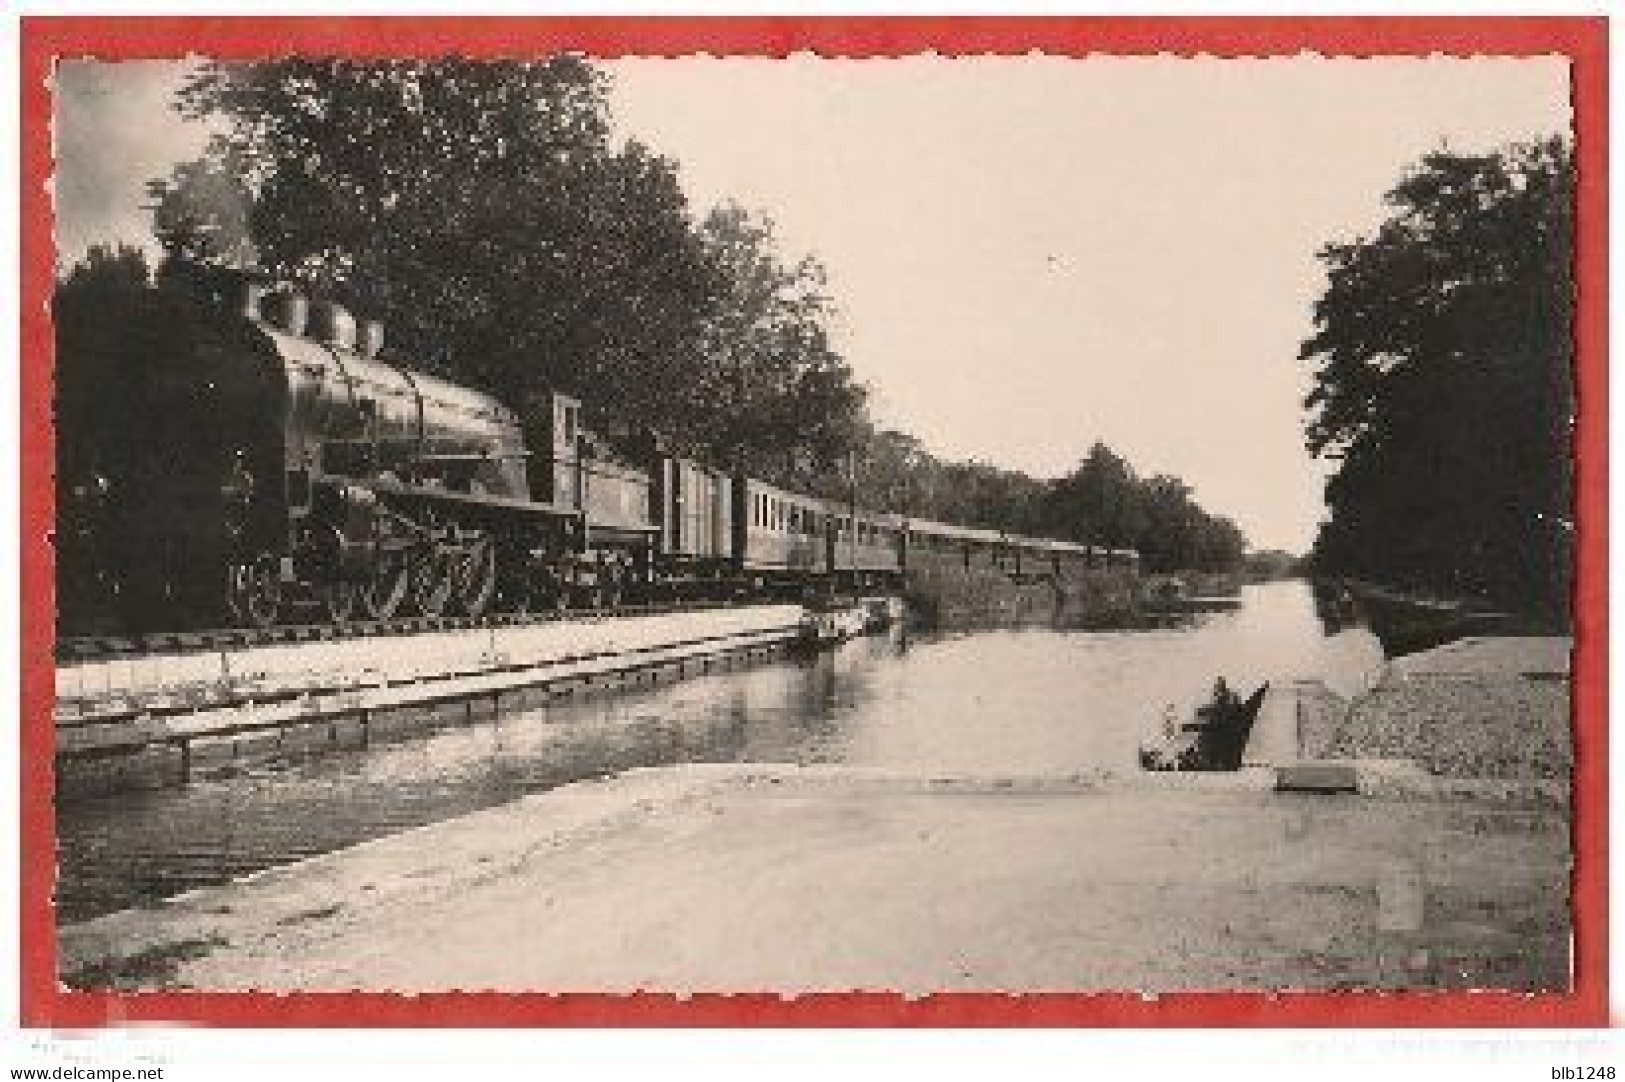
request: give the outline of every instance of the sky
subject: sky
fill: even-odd
[[[876,420],[918,436],[933,453],[1058,477],[1101,439],[1145,475],[1168,473],[1184,478],[1205,508],[1234,518],[1256,547],[1306,551],[1321,514],[1325,465],[1311,461],[1301,441],[1309,369],[1296,358],[1324,282],[1316,250],[1370,231],[1383,219],[1382,195],[1421,155],[1440,147],[1475,152],[1569,128],[1567,62],[1557,59],[1432,58],[1364,60],[1303,57],[1247,60],[1144,58],[652,59],[614,61],[611,107],[620,132],[675,160],[696,215],[727,199],[773,218],[788,255],[814,254],[825,266],[839,315],[836,340],[859,379],[870,387]],[[169,63],[72,64],[58,73],[58,250],[69,260],[90,243],[119,239],[150,245],[142,184],[200,150],[207,134],[167,109],[180,69]]]

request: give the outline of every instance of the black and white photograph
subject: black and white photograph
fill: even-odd
[[[1063,993],[1339,993],[1571,995],[1575,986],[1576,139],[1571,60],[1566,55],[1099,54],[595,55],[588,51],[212,54],[206,42],[169,58],[60,55],[50,72],[52,281],[55,967],[64,993]]]

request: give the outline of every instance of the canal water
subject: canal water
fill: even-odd
[[[1095,768],[1134,770],[1136,747],[1169,705],[1182,712],[1203,698],[1221,673],[1244,695],[1265,680],[1310,676],[1349,694],[1372,668],[1372,647],[1365,631],[1325,633],[1305,583],[1287,582],[1245,587],[1238,609],[1194,615],[1181,626],[1132,631],[998,630],[860,639],[818,656],[760,663],[651,689],[626,691],[407,736],[359,750],[269,760],[197,777],[185,787],[62,799],[59,805],[58,919],[75,921],[501,803],[566,783],[636,767],[691,761],[822,763],[978,774],[1064,774]]]

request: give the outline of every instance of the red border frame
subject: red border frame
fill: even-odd
[[[22,19],[22,576],[21,1007],[24,1026],[90,1026],[142,1021],[198,1022],[224,1026],[1146,1026],[1590,1026],[1607,1024],[1607,884],[1607,24],[1605,18],[851,18],[40,18]],[[780,55],[803,50],[853,57],[880,57],[917,52],[1019,54],[1038,49],[1054,55],[1196,53],[1235,57],[1315,51],[1354,56],[1450,54],[1565,55],[1571,60],[1578,162],[1577,478],[1579,535],[1577,583],[1575,841],[1576,986],[1569,994],[1175,994],[1149,1002],[1130,994],[942,994],[916,1001],[889,994],[813,995],[789,1001],[770,995],[632,996],[465,993],[411,997],[387,994],[72,993],[54,981],[52,757],[52,564],[46,528],[53,520],[50,297],[54,264],[50,178],[50,68],[57,57],[162,58],[201,52],[228,59],[285,54],[514,56],[560,50],[606,57],[659,54]]]

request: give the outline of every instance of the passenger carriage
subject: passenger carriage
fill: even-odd
[[[897,587],[911,566],[1002,571],[1017,577],[1060,575],[1069,566],[1135,566],[1137,554],[933,522],[808,495],[667,454],[647,435],[611,443],[589,429],[577,398],[551,394],[528,424],[491,396],[418,372],[384,355],[381,325],[357,322],[339,305],[312,304],[292,290],[247,281],[237,308],[183,305],[154,291],[128,313],[122,339],[63,338],[61,359],[103,380],[121,409],[61,418],[80,437],[61,491],[61,581],[96,581],[124,627],[140,631],[236,620],[246,624],[482,614],[492,609],[612,605],[626,598]]]
[[[928,520],[910,518],[906,524],[906,552],[910,567],[928,565],[965,570],[996,566],[1005,541],[998,531],[965,527]]]
[[[832,572],[838,585],[864,589],[874,589],[898,583],[903,573],[906,525],[901,515],[845,507],[835,514],[832,538]]]
[[[832,571],[832,525],[839,512],[831,501],[795,493],[742,475],[733,481],[733,557],[741,577],[751,585],[761,587],[822,581]]]

